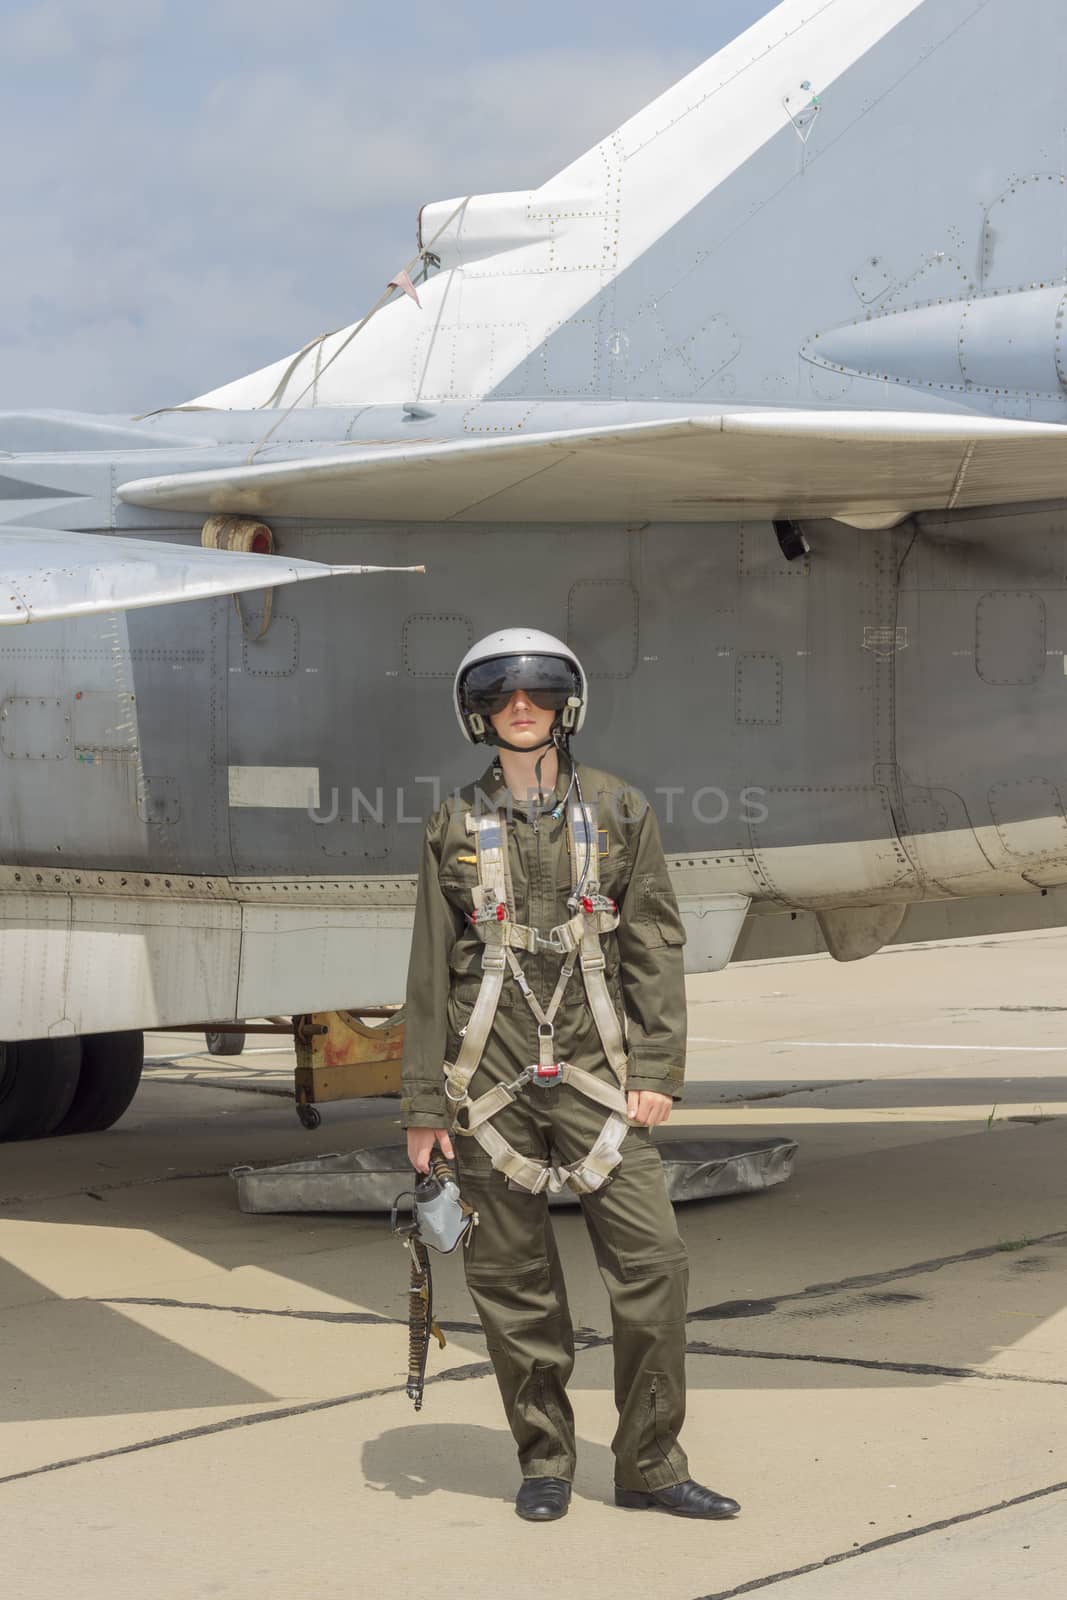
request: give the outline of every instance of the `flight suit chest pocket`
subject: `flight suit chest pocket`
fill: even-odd
[[[617,901],[626,889],[629,873],[629,859],[624,847],[613,838],[606,829],[598,831],[598,852],[592,864],[597,874],[602,892]],[[555,883],[558,892],[565,898],[572,892],[572,869],[570,852],[565,843],[561,843],[555,862]]]
[[[478,883],[478,877],[476,865],[461,861],[457,862],[453,859],[442,864],[438,877],[439,886],[446,899],[466,916],[470,915],[474,902],[474,896]]]

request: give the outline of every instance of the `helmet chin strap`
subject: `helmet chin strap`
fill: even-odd
[[[559,750],[569,749],[568,736],[565,730],[556,723],[552,729],[548,738],[537,745],[520,747],[507,742],[492,729],[486,742],[498,747],[517,753],[527,754],[537,750],[544,752],[535,764],[535,774],[538,790],[538,803],[540,809],[545,810],[545,797],[541,784],[541,769],[548,749],[553,747]]]
[[[554,734],[537,746],[517,746],[508,742],[494,732],[485,742],[515,753],[531,753],[536,750],[546,749],[556,742]]]

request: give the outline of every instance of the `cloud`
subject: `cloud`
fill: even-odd
[[[16,11],[8,16],[3,28],[3,51],[7,62],[22,65],[51,61],[85,52],[98,57],[102,52],[134,48],[140,39],[157,27],[164,11],[164,0],[36,0],[35,4]]]
[[[342,0],[300,0],[298,32],[294,27],[294,10],[291,0],[215,0],[204,20],[208,29],[227,41],[236,40],[250,56],[280,51],[289,56],[335,30],[344,10]]]
[[[457,194],[537,187],[676,80],[693,63],[685,58],[636,52],[605,58],[602,52],[555,50],[528,53],[522,60],[480,60],[462,70],[411,85],[348,65],[311,83],[300,71],[268,68],[215,84],[203,105],[188,161],[203,177],[219,170],[221,156],[235,192],[242,200],[271,198],[270,220],[275,222],[279,200],[290,199],[299,210],[352,216],[357,207],[415,200],[416,204]]]

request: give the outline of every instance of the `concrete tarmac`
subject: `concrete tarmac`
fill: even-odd
[[[774,1191],[679,1208],[691,1260],[688,1452],[695,1475],[742,1500],[742,1516],[727,1524],[692,1523],[611,1505],[613,1411],[608,1310],[579,1214],[555,1217],[580,1345],[572,1390],[582,1444],[575,1499],[566,1521],[534,1528],[513,1516],[516,1464],[458,1261],[441,1262],[435,1280],[449,1345],[431,1354],[425,1409],[417,1418],[404,1396],[406,1261],[382,1217],[241,1215],[228,1171],[397,1139],[395,1100],[324,1109],[323,1127],[309,1135],[295,1121],[289,1054],[253,1037],[242,1058],[213,1059],[194,1036],[149,1035],[146,1080],[127,1116],[108,1134],[4,1147],[0,1177],[0,1500],[5,1600],[138,1594],[161,1600],[462,1596],[467,1600],[619,1599],[721,1600],[768,1590],[769,1600],[872,1600],[903,1591],[919,1600],[1045,1600],[1067,1587],[1067,979],[1067,932],[890,951],[849,967],[821,958],[752,964],[691,981],[689,1090],[664,1135],[795,1136],[801,1146],[794,1178]]]

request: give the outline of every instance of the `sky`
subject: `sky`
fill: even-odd
[[[545,0],[491,4],[486,0],[374,0],[0,0],[0,409],[55,408],[129,413],[180,402],[283,356],[315,335],[357,319],[415,250],[415,222],[422,203],[473,193],[537,187],[771,8],[771,0]]]

